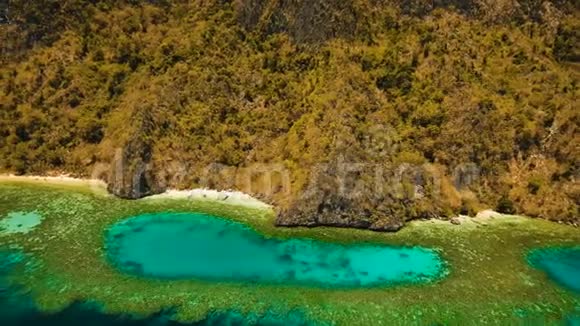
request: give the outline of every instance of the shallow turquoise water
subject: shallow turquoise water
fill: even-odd
[[[413,283],[430,281],[442,276],[444,272],[443,263],[439,255],[433,250],[417,247],[401,247],[370,245],[341,245],[306,239],[293,239],[289,240],[269,239],[240,223],[200,214],[160,213],[133,217],[112,226],[107,232],[107,250],[110,260],[124,272],[156,278],[183,279],[194,279],[214,281],[229,281],[347,287],[358,287],[377,286],[395,283]]]
[[[580,246],[572,247],[545,248],[532,250],[528,256],[528,261],[532,266],[542,270],[547,274],[549,278],[564,287],[575,292],[580,293]]]
[[[10,212],[6,217],[0,220],[0,234],[27,233],[32,230],[42,222],[42,216],[35,212]]]

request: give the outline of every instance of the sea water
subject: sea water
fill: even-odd
[[[580,293],[580,246],[576,246],[572,247],[565,247],[545,248],[535,249],[530,252],[528,256],[528,261],[532,266],[545,272],[550,279],[562,286],[576,293]]]
[[[42,222],[42,216],[35,212],[11,212],[4,218],[0,219],[0,235],[5,234],[23,233],[27,233],[32,230]]]
[[[172,320],[173,313],[171,309],[162,311],[141,319],[132,318],[129,314],[107,314],[103,313],[99,304],[92,302],[76,302],[63,310],[53,313],[46,313],[38,309],[29,293],[18,285],[12,283],[10,279],[17,265],[24,264],[27,259],[22,252],[10,250],[0,247],[0,325],[5,326],[76,326],[80,325],[101,326],[216,326],[231,325],[248,326],[252,325],[275,326],[304,326],[317,325],[317,322],[306,319],[300,311],[296,310],[284,314],[268,311],[260,315],[252,314],[243,314],[236,311],[212,311],[202,320],[191,323],[182,323]]]
[[[243,224],[225,219],[201,214],[185,213],[159,213],[137,216],[122,221],[109,228],[106,235],[108,256],[111,262],[123,272],[149,277],[164,279],[194,279],[208,281],[224,281],[304,285],[328,287],[365,287],[404,283],[426,282],[439,278],[444,272],[443,261],[437,252],[431,249],[419,247],[405,247],[371,244],[337,244],[308,239],[282,239],[268,238]]]

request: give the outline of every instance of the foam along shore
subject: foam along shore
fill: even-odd
[[[175,199],[200,200],[205,200],[222,202],[228,204],[260,209],[270,209],[273,207],[245,193],[234,191],[221,191],[199,188],[201,189],[181,190],[170,189],[163,193],[142,198],[141,200]]]

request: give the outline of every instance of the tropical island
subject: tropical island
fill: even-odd
[[[386,1],[95,1],[30,1],[10,0],[0,27],[2,46],[0,77],[0,168],[8,173],[42,175],[53,172],[107,180],[111,192],[123,198],[138,198],[169,189],[210,188],[220,190],[234,189],[252,194],[277,207],[279,225],[334,225],[397,231],[408,220],[419,218],[449,218],[459,214],[472,215],[488,207],[509,214],[519,214],[578,224],[578,90],[578,7],[574,1]],[[259,178],[265,173],[274,174],[266,185]]]
[[[100,325],[499,325],[574,325],[580,321],[580,231],[579,138],[580,10],[576,1],[562,0],[335,0],[290,1],[278,0],[122,0],[10,0],[0,5],[0,324],[28,326],[77,323],[80,317]]]

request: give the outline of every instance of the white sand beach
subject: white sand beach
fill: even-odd
[[[262,209],[270,209],[272,206],[261,201],[247,194],[236,191],[221,191],[198,188],[200,189],[180,190],[170,189],[163,193],[146,197],[140,200],[172,199],[185,199],[202,200],[221,201],[227,204],[243,206]]]
[[[142,198],[141,200],[174,199],[208,200],[215,201],[220,201],[226,204],[242,206],[263,209],[268,209],[273,207],[247,194],[236,191],[221,191],[198,188],[200,189],[182,190],[169,189],[163,193]],[[86,179],[71,177],[68,175],[46,176],[38,176],[30,175],[20,176],[9,174],[0,175],[0,182],[4,181],[11,182],[30,182],[50,184],[54,185],[73,186],[85,186],[90,187],[98,193],[106,194],[107,185],[104,181],[95,179]]]

